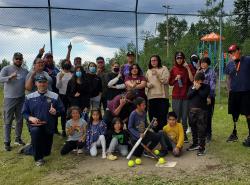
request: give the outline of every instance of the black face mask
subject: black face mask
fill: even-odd
[[[63,65],[63,69],[68,70],[72,69],[71,68],[71,64],[66,63]]]
[[[118,73],[120,70],[121,69],[116,67],[113,69],[115,73]]]

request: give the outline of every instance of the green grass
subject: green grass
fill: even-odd
[[[74,179],[75,184],[146,184],[197,184],[250,184],[250,178],[249,180],[250,170],[249,171],[250,163],[250,148],[243,147],[241,143],[247,135],[247,125],[244,117],[240,117],[238,128],[239,142],[231,143],[227,143],[225,142],[232,129],[232,122],[231,118],[227,113],[226,98],[222,99],[220,106],[217,103],[215,110],[213,124],[213,138],[212,142],[208,147],[208,152],[215,158],[221,161],[221,165],[203,173],[194,174],[190,177],[187,172],[181,172],[175,176],[168,176],[166,173],[166,178],[162,178],[156,175],[133,175],[129,174],[111,175],[89,175],[87,179],[82,173]],[[68,169],[73,169],[83,159],[73,155],[61,157],[59,151],[63,144],[63,140],[60,136],[55,136],[53,146],[52,155],[45,159],[48,161],[44,167],[35,167],[34,164],[33,158],[17,154],[18,148],[14,148],[12,152],[7,152],[3,151],[3,144],[1,144],[0,157],[0,180],[1,184],[9,185],[14,184],[43,184],[43,179],[48,175],[57,171],[60,174],[66,174]],[[29,135],[25,124],[24,129],[23,137],[25,141],[29,141]],[[55,184],[70,184],[72,178],[64,181],[59,181]],[[3,133],[2,124],[3,126],[3,121],[1,120],[0,132]],[[0,140],[3,141],[3,134],[0,135]],[[0,104],[2,105],[3,98],[0,98]],[[12,136],[14,136],[14,129],[13,131]],[[1,92],[0,97],[3,97]],[[50,184],[48,181],[46,184]]]

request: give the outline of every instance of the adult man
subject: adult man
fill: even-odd
[[[50,155],[53,141],[53,136],[55,129],[55,123],[58,115],[62,114],[64,112],[64,108],[62,103],[58,97],[58,94],[52,92],[48,90],[48,81],[45,75],[38,75],[35,80],[35,84],[37,87],[37,91],[33,93],[27,95],[24,104],[22,111],[23,117],[27,120],[30,133],[31,137],[31,145],[25,149],[29,151],[24,152],[24,153],[33,155],[36,165],[40,166],[44,164],[44,157]]]
[[[102,94],[100,102],[103,106],[103,109],[106,110],[107,104],[107,87],[108,89],[107,85],[108,83],[107,74],[105,70],[105,63],[104,58],[100,56],[96,58],[97,70],[97,75],[101,78],[102,84]],[[100,106],[101,108],[101,105]]]
[[[125,79],[125,76],[126,78],[129,74],[129,70],[131,65],[135,63],[135,56],[134,52],[130,51],[127,53],[127,63],[122,66],[121,69],[121,73],[123,78]]]
[[[14,118],[14,114],[15,116],[16,122],[15,133],[16,135],[15,144],[22,145],[26,144],[22,141],[21,137],[23,125],[23,118],[21,114],[21,110],[23,105],[25,93],[25,80],[26,76],[28,73],[27,69],[22,68],[23,59],[23,55],[20,53],[14,53],[13,60],[13,65],[9,65],[4,67],[1,71],[0,76],[0,82],[4,83],[4,108],[3,106],[4,112],[4,143],[6,152],[11,150],[10,142],[11,144],[11,130],[12,122]]]
[[[247,137],[243,143],[244,146],[249,147],[250,147],[250,92],[250,82],[249,78],[250,68],[250,57],[248,56],[241,56],[241,52],[239,47],[235,44],[233,44],[229,47],[228,52],[232,61],[230,61],[226,67],[225,72],[228,76],[229,81],[230,79],[229,86],[228,114],[232,114],[234,123],[234,128],[233,132],[229,137],[227,141],[229,142],[231,141],[235,141],[239,138],[237,136],[236,123],[240,114],[245,115],[247,120],[249,133],[248,137]]]

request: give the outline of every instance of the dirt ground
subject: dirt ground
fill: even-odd
[[[150,158],[142,157],[142,164],[132,167],[128,167],[126,158],[120,157],[115,161],[110,161],[106,159],[101,159],[100,155],[97,157],[92,157],[82,154],[79,156],[82,160],[77,164],[75,168],[66,171],[56,172],[51,173],[42,180],[40,184],[60,184],[61,181],[64,184],[75,184],[87,182],[90,178],[107,175],[124,179],[125,178],[129,178],[135,175],[139,176],[148,175],[154,175],[159,176],[163,178],[170,178],[174,179],[182,175],[182,177],[194,174],[198,175],[201,174],[213,172],[221,167],[220,161],[216,159],[212,156],[208,154],[204,156],[197,156],[196,151],[190,152],[186,152],[186,147],[189,145],[186,145],[182,156],[178,158],[174,157],[169,153],[165,158],[166,160],[171,161],[176,161],[177,163],[175,167],[171,168],[159,168],[154,165],[158,162],[155,160]],[[74,177],[79,176],[79,179]]]

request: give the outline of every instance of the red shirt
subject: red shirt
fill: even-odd
[[[187,93],[189,88],[192,84],[192,83],[189,79],[188,70],[184,67],[181,65],[175,64],[171,70],[170,73],[169,85],[173,86],[172,97],[174,99],[187,99]],[[175,79],[177,75],[180,75],[181,77],[182,84],[183,86],[181,87],[180,88],[177,80],[175,80]],[[188,65],[193,75],[195,74],[195,70],[193,70],[193,68],[190,64]]]
[[[146,78],[143,76],[138,76],[135,78],[132,77],[132,76],[128,76],[125,78],[125,82],[128,81],[132,81],[134,82],[135,80],[136,84],[141,84],[142,81],[146,81]],[[136,97],[141,97],[145,99],[146,99],[145,88],[141,89],[137,89],[136,92]]]

